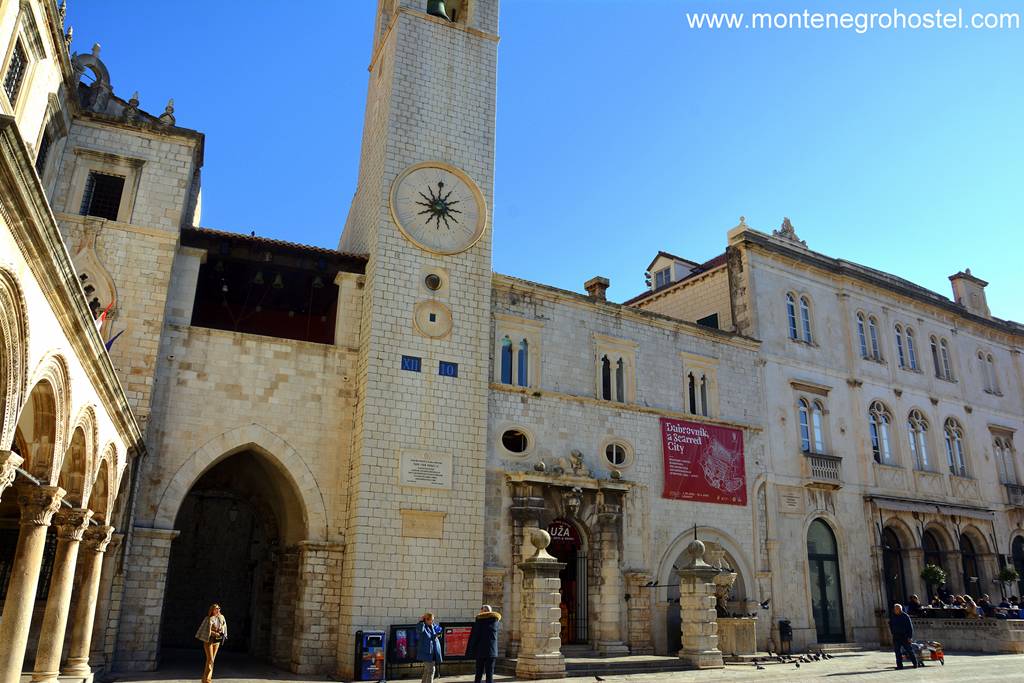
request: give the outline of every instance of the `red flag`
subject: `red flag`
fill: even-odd
[[[114,305],[114,301],[112,301],[95,320],[97,330],[100,330],[106,319],[109,312]]]

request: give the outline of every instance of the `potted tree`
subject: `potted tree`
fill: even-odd
[[[929,590],[929,594],[933,593],[933,587],[944,584],[947,579],[947,572],[941,567],[934,564],[925,564],[920,575],[922,580],[925,582]]]
[[[1006,565],[998,572],[997,579],[1001,586],[1004,599],[1007,592],[1007,585],[1015,583],[1020,580],[1020,575],[1017,569],[1011,565]]]

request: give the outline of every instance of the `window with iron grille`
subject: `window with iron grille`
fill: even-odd
[[[51,136],[48,130],[43,135],[40,143],[35,164],[35,168],[40,178],[42,177],[51,143]]]
[[[21,87],[28,64],[26,54],[19,39],[16,44],[10,59],[4,81],[4,89],[10,103],[14,105]]]
[[[125,182],[125,177],[91,171],[87,179],[80,209],[80,215],[87,215],[116,220]]]

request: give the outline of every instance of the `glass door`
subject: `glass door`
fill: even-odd
[[[845,638],[840,573],[835,537],[830,528],[821,520],[814,520],[808,532],[808,562],[812,600],[812,611],[819,643],[843,642]]]

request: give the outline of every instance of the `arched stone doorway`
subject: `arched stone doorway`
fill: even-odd
[[[842,597],[842,590],[837,542],[832,529],[822,519],[815,519],[808,528],[807,539],[808,564],[812,605],[812,613],[819,643],[844,642],[845,636]]]
[[[560,581],[561,637],[562,643],[569,645],[589,643],[588,619],[589,603],[589,568],[587,546],[579,528],[569,520],[560,518],[552,521],[548,526],[548,530],[551,535],[551,543],[548,550],[558,561],[565,564],[559,575]]]
[[[701,540],[706,546],[705,560],[717,567],[727,568],[736,573],[736,578],[725,599],[725,608],[730,614],[745,613],[749,602],[743,566],[737,560],[721,543],[709,539],[708,535],[713,532],[702,530]],[[682,640],[681,617],[679,606],[680,592],[679,578],[676,574],[676,569],[684,566],[687,561],[685,546],[675,557],[668,577],[665,581],[667,608],[665,612],[665,628],[667,647],[666,654],[673,655],[680,649]],[[692,541],[692,534],[687,535]]]
[[[984,578],[981,573],[978,553],[974,543],[967,534],[960,534],[960,543],[962,578],[962,584],[966,593],[978,600],[983,593],[983,584]]]
[[[1017,583],[1017,596],[1024,595],[1024,536],[1018,536],[1012,540],[1011,550],[1012,562],[1020,577]]]
[[[219,602],[228,621],[230,637],[223,648],[287,666],[291,654],[298,575],[298,553],[294,546],[304,535],[304,516],[299,495],[266,454],[248,448],[228,456],[209,469],[195,482],[179,509],[175,526],[180,532],[171,549],[160,639],[162,649],[195,648],[194,634],[210,603]]]
[[[948,575],[948,569],[945,565],[945,558],[946,552],[935,532],[931,530],[926,530],[922,535],[923,564],[926,565],[932,564],[946,570]],[[929,601],[933,598],[938,590],[938,586],[930,584],[926,588]]]

